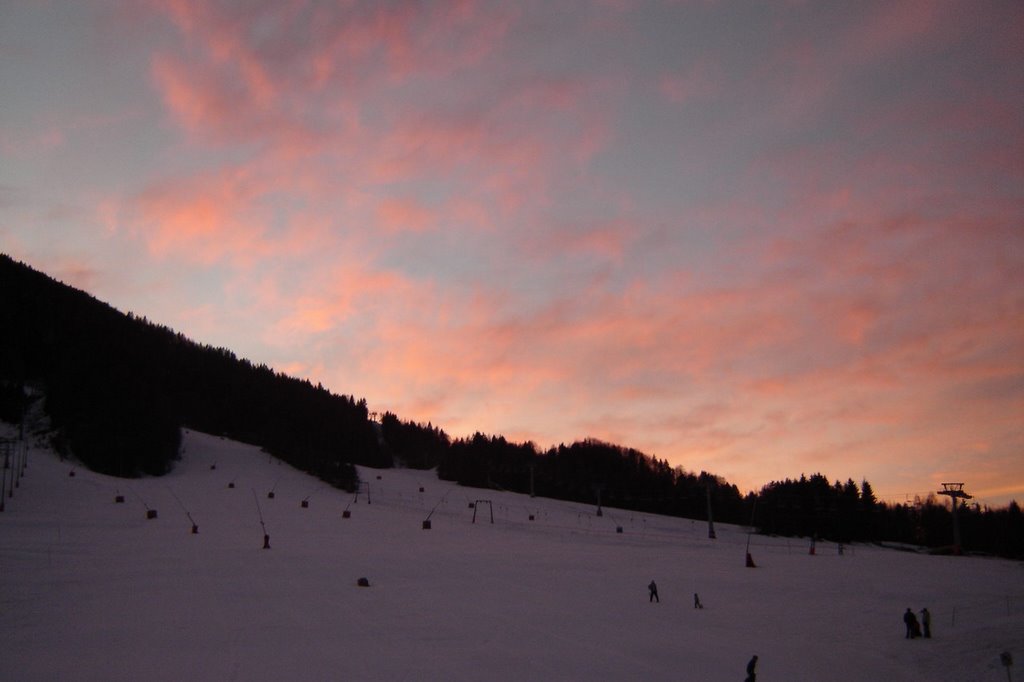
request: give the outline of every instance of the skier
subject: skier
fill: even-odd
[[[698,593],[694,592],[694,608],[697,609],[703,609],[703,605],[700,600]]]
[[[660,604],[660,599],[658,595],[657,586],[653,578],[648,586],[649,592],[649,601],[651,602],[658,601]]]
[[[905,638],[912,639],[918,636],[919,632],[919,625],[915,615],[909,606],[904,613],[903,620],[906,626],[906,633]]]
[[[923,634],[924,638],[931,638],[931,618],[929,610],[926,607],[921,610],[921,624],[923,628]]]
[[[756,672],[755,670],[758,659],[758,655],[754,655],[750,660],[747,665],[746,669],[747,675],[744,682],[756,682]]]

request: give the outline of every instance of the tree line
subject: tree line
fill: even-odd
[[[747,526],[762,534],[822,539],[837,542],[899,543],[950,552],[953,543],[951,508],[933,495],[903,505],[879,502],[869,481],[830,481],[820,473],[767,483],[758,491],[742,495],[736,486],[709,472],[692,472],[633,449],[591,439],[542,450],[532,442],[516,443],[499,436],[476,433],[472,437],[453,439],[436,426],[404,422],[390,412],[381,421],[388,454],[402,464],[416,468],[436,468],[439,478],[467,486],[499,489],[597,505],[601,503],[623,509],[706,520],[709,506],[713,520]],[[1024,559],[1024,523],[1019,506],[1015,501],[1002,510],[968,505],[958,508],[963,550]]]
[[[338,487],[354,489],[359,480],[354,464],[376,467],[402,466],[437,470],[438,477],[467,486],[500,489],[571,501],[706,520],[709,506],[715,521],[746,525],[762,533],[849,542],[895,542],[940,548],[952,543],[951,510],[932,496],[913,504],[889,505],[878,501],[869,482],[831,482],[821,474],[770,482],[757,491],[742,495],[736,486],[710,472],[693,472],[633,449],[590,438],[541,450],[532,442],[514,443],[501,436],[481,434],[453,439],[438,426],[405,421],[389,411],[376,423],[363,400],[340,394],[236,357],[230,350],[199,344],[170,329],[118,310],[0,254],[0,419],[15,423],[26,407],[25,385],[41,382],[58,450],[75,456],[91,469],[117,476],[160,475],[170,470],[179,454],[182,426],[262,446],[267,452]],[[968,506],[959,510],[964,549],[1024,558],[1024,525],[1018,504],[997,510]]]
[[[759,532],[788,536],[818,537],[839,542],[884,542],[931,548],[935,551],[953,551],[953,515],[951,503],[934,493],[900,505],[878,502],[870,482],[864,480],[859,487],[852,479],[831,483],[821,474],[767,483],[756,497],[753,516]],[[1004,508],[994,509],[961,501],[957,509],[963,551],[984,553],[1024,559],[1024,517],[1016,500]]]

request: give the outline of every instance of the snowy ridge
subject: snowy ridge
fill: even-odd
[[[591,506],[455,486],[423,471],[360,469],[371,499],[336,490],[250,446],[186,431],[183,460],[166,478],[122,481],[77,468],[42,447],[32,447],[22,483],[0,519],[0,679],[37,680],[741,680],[750,655],[759,655],[758,680],[1006,680],[998,655],[1006,650],[1024,672],[1024,568],[1017,562],[976,558],[933,557],[857,545],[840,556],[834,544],[818,543],[814,557],[800,539],[751,537],[755,569],[744,567],[748,529],[716,523],[717,540],[708,540],[706,523],[606,508],[599,518]],[[934,640],[904,640],[901,612],[907,607],[932,611]],[[661,603],[649,603],[646,586],[652,578],[658,582]],[[699,592],[705,609],[693,609],[693,592]],[[271,548],[263,549],[262,514]]]

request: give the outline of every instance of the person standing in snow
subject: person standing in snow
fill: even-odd
[[[703,605],[700,600],[698,593],[694,592],[694,608],[697,609],[703,609]]]
[[[660,604],[660,599],[658,595],[657,586],[653,578],[648,586],[649,592],[649,601],[651,602],[658,601]]]
[[[924,638],[931,638],[931,618],[929,610],[926,607],[921,610],[921,624],[923,628],[923,634]]]
[[[750,660],[747,665],[746,669],[747,675],[744,682],[756,682],[756,665],[758,660],[758,656],[754,655]]]
[[[918,636],[919,632],[919,625],[915,615],[909,606],[904,613],[903,620],[906,626],[906,633],[905,638],[912,639]]]

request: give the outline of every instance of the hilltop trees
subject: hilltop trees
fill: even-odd
[[[455,440],[443,455],[438,466],[438,477],[444,480],[453,480],[465,486],[498,488],[518,492],[529,492],[529,468],[536,456],[536,447],[531,443],[518,444],[509,442],[502,436],[489,437],[477,432],[472,438]]]
[[[391,456],[406,466],[418,469],[429,469],[437,466],[451,445],[451,440],[445,432],[429,423],[425,425],[409,422],[404,422],[391,412],[386,412],[381,419],[382,438]]]
[[[594,504],[598,502],[620,508],[698,518],[706,517],[706,486],[713,485],[712,499],[715,518],[738,523],[746,515],[745,503],[736,487],[719,478],[703,473],[699,476],[633,449],[607,443],[594,439],[586,439],[540,452],[532,442],[513,443],[500,436],[488,436],[477,432],[472,438],[455,440],[438,465],[438,477],[470,486],[499,488],[524,493],[534,492],[541,496]]]
[[[859,488],[852,480],[830,484],[822,474],[814,474],[809,477],[803,475],[797,480],[787,479],[770,483],[761,489],[756,506],[755,525],[763,533],[790,536],[814,537],[836,541],[895,542],[946,550],[952,546],[952,517],[950,508],[933,494],[906,504],[879,503],[871,485],[866,479]],[[1018,503],[1012,502],[1008,508],[999,510],[963,505],[958,509],[965,550],[1014,557],[1024,557],[1024,523]]]
[[[817,473],[809,477],[802,475],[799,480],[787,479],[770,483],[762,488],[759,494],[755,522],[764,533],[827,538],[842,542],[871,539],[872,516],[875,504],[874,497],[870,484],[865,481],[863,491],[852,479],[831,484],[825,476]]]

